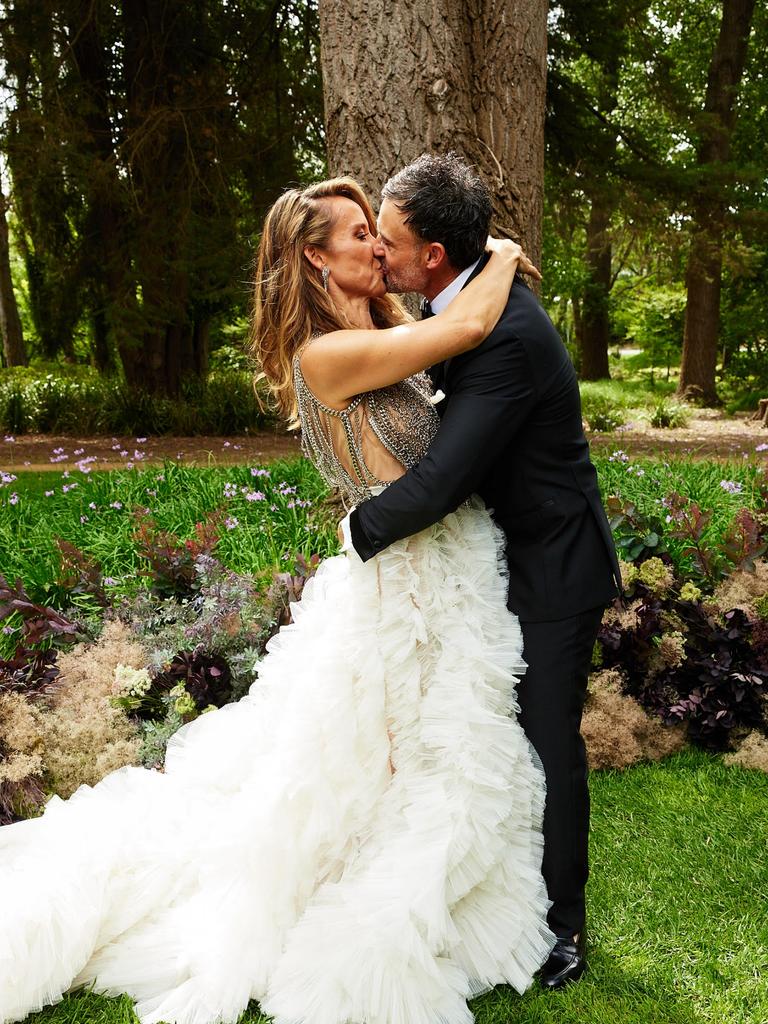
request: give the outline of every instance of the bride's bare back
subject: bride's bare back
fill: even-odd
[[[392,385],[359,395],[343,410],[334,409],[322,403],[308,387],[301,369],[301,354],[294,358],[294,380],[302,431],[302,448],[307,457],[314,463],[328,484],[340,490],[345,505],[350,506],[370,498],[371,488],[391,483],[423,457],[437,431],[439,419],[431,401],[431,384],[426,374],[420,373]]]

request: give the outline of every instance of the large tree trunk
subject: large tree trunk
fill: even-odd
[[[183,108],[186,69],[182,64],[183,30],[187,28],[181,16],[182,0],[170,0],[161,7],[147,0],[123,0],[122,13],[125,32],[124,66],[127,83],[127,131],[133,142],[130,170],[136,202],[134,255],[137,280],[141,290],[141,307],[138,331],[122,339],[121,356],[129,384],[172,396],[179,394],[181,378],[181,338],[188,319],[188,265],[184,258],[186,234],[192,200],[193,155],[187,133],[189,118]]]
[[[718,344],[723,237],[726,212],[721,170],[729,158],[731,137],[735,121],[735,102],[744,69],[755,0],[724,0],[720,32],[710,66],[698,150],[698,162],[702,172],[701,181],[693,202],[693,234],[686,275],[687,298],[679,393],[712,405],[718,401],[715,386],[715,378]]]
[[[9,236],[6,218],[7,201],[0,188],[0,332],[2,336],[4,361],[6,366],[27,366],[27,354],[11,274]]]
[[[534,262],[540,261],[543,180],[547,2],[543,0],[444,0],[319,0],[321,43],[329,165],[332,174],[350,173],[361,182],[377,206],[378,194],[387,177],[424,152],[458,151],[477,168],[494,193],[495,229],[520,239]]]
[[[83,269],[91,283],[89,295],[93,333],[93,360],[98,369],[105,372],[115,370],[115,350],[124,344],[124,337],[136,319],[135,287],[130,270],[131,259],[126,238],[123,198],[124,185],[119,176],[115,141],[122,126],[113,129],[110,111],[110,87],[107,47],[103,33],[104,11],[89,0],[75,0],[67,9],[72,61],[77,71],[73,120],[79,117],[82,122],[81,146],[90,157],[85,185],[87,212],[83,229]]]
[[[586,255],[589,274],[583,293],[581,314],[577,337],[580,353],[580,379],[591,381],[610,378],[608,352],[610,339],[609,296],[611,287],[612,247],[609,231],[611,212],[611,203],[606,194],[599,194],[592,197],[589,220],[587,226],[587,251]]]

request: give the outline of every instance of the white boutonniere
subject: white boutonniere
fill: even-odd
[[[446,396],[442,390],[438,389],[438,390],[434,395],[429,398],[430,403],[434,406],[445,399]]]

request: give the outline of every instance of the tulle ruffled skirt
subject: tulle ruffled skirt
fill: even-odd
[[[501,536],[484,508],[464,506],[441,522],[363,564],[354,552],[325,560],[293,610],[295,621],[273,638],[250,693],[239,702],[201,716],[171,738],[165,773],[124,767],[64,802],[54,797],[41,818],[0,828],[0,1022],[18,1020],[82,983],[109,994],[129,993],[143,1024],[233,1024],[252,998],[279,1024],[459,1024],[473,1021],[466,999],[503,982],[524,992],[555,941],[545,922],[549,903],[541,873],[544,778],[539,760],[514,717],[516,677],[524,670],[520,626],[506,608]]]

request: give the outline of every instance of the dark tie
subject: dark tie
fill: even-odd
[[[422,297],[420,304],[421,312],[421,319],[426,319],[432,317],[434,314],[430,302],[426,298]]]

